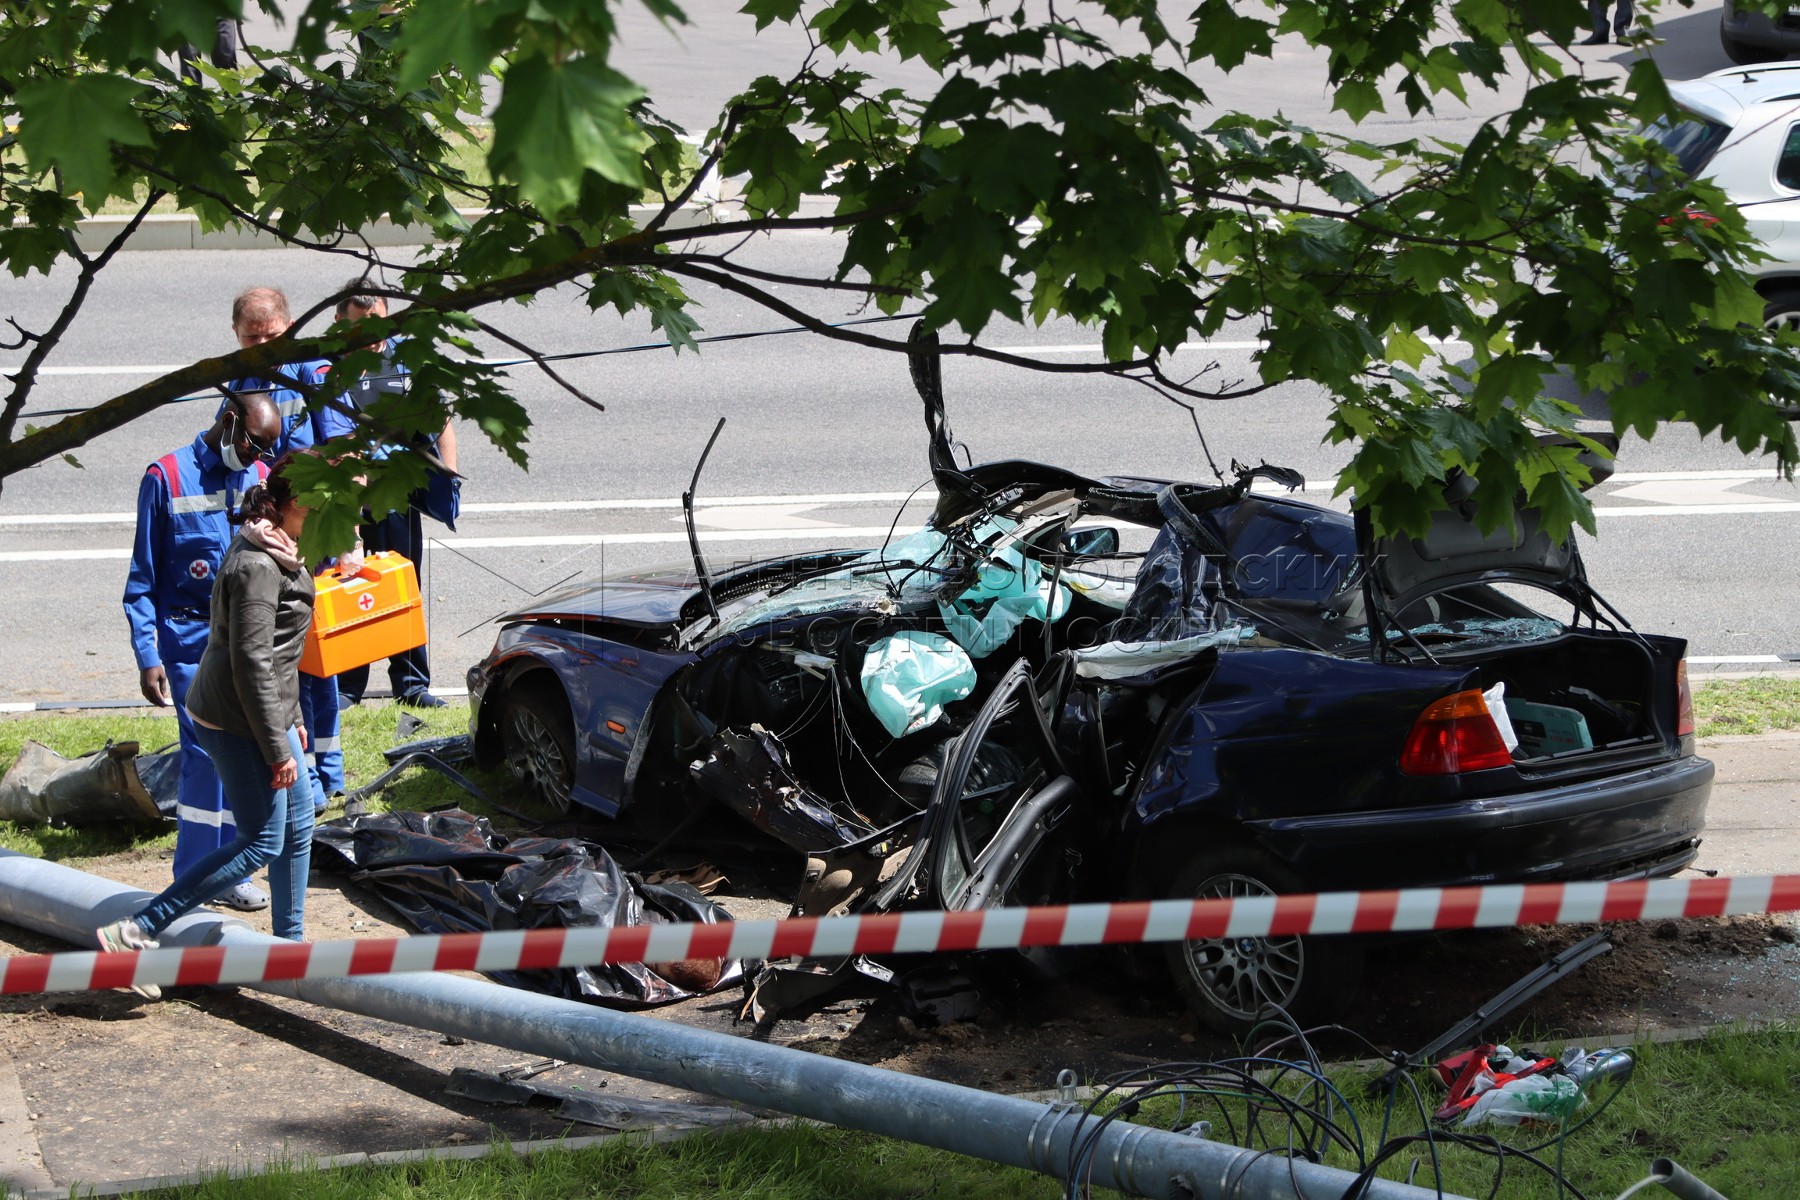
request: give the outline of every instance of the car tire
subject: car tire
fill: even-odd
[[[532,680],[511,687],[504,698],[498,722],[504,760],[515,779],[535,799],[563,814],[571,808],[575,760],[573,721],[568,701],[557,684]]]
[[[1357,940],[1336,935],[1268,938],[1200,939],[1166,944],[1166,962],[1178,989],[1204,1026],[1241,1039],[1263,1020],[1265,1005],[1276,1004],[1304,1027],[1332,1019],[1360,984],[1365,949]],[[1270,895],[1308,891],[1299,878],[1267,853],[1248,845],[1213,848],[1190,861],[1165,890],[1173,898],[1217,898]]]
[[[1787,57],[1786,52],[1778,48],[1765,47],[1742,41],[1731,36],[1721,28],[1720,37],[1721,46],[1728,58],[1736,65],[1752,65],[1779,61]]]
[[[1790,287],[1771,289],[1765,296],[1764,326],[1771,329],[1785,329],[1800,332],[1800,287]]]

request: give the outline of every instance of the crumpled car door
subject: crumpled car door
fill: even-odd
[[[1056,748],[1026,663],[1021,660],[1006,672],[972,723],[948,745],[945,764],[926,812],[921,836],[905,869],[875,897],[870,907],[880,912],[895,906],[906,896],[916,897],[905,906],[970,911],[1013,904],[1021,876],[1082,795]]]

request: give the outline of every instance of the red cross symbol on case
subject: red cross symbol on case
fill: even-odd
[[[376,602],[375,597],[371,592],[365,592],[358,596],[356,603],[361,610],[367,611],[373,608]]]

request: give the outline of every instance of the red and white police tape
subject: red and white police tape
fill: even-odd
[[[606,963],[665,963],[684,959],[822,957],[1161,942],[1187,939],[1418,931],[1773,913],[1800,910],[1800,874],[1770,876],[1414,889],[1198,900],[1104,903],[947,913],[937,912],[603,928],[543,929],[411,937],[18,956],[0,960],[0,993],[81,991],[150,983],[180,986],[325,979],[439,970],[531,970]]]

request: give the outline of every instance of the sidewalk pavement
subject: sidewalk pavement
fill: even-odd
[[[1800,873],[1800,731],[1756,735],[1727,735],[1701,739],[1698,752],[1716,763],[1717,775],[1707,815],[1707,826],[1697,865],[1727,875]]]

